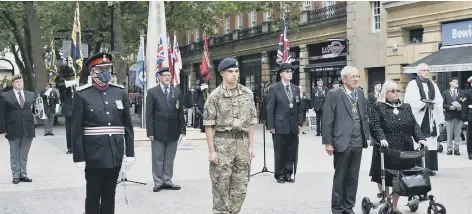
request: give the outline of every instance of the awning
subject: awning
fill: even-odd
[[[405,67],[403,73],[416,73],[416,68],[420,63],[424,63],[428,64],[429,72],[444,72],[467,71],[472,71],[472,46],[464,46],[458,47],[451,46],[449,47],[443,47],[438,51],[423,58]]]

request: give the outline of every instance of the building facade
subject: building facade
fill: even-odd
[[[312,88],[316,83],[315,78],[323,78],[328,85],[340,79],[339,74],[343,66],[347,65],[347,54],[348,46],[346,42],[347,34],[346,24],[348,3],[337,1],[308,1],[302,3],[302,7],[295,15],[295,11],[290,12],[292,16],[299,16],[299,22],[297,27],[289,27],[287,33],[291,49],[292,64],[295,68],[293,83],[300,86],[303,91],[310,95]],[[263,90],[262,85],[269,82],[274,83],[281,79],[275,72],[276,66],[277,50],[281,32],[280,18],[285,15],[275,11],[271,12],[256,12],[243,15],[231,16],[225,16],[222,20],[222,24],[217,31],[222,35],[208,38],[210,57],[212,63],[211,72],[210,89],[214,88],[222,82],[221,76],[215,71],[221,60],[227,57],[233,57],[239,60],[240,68],[240,83],[247,86],[253,90],[256,97],[256,101],[260,99]],[[195,87],[199,81],[201,58],[203,47],[200,32],[194,32],[193,36],[186,36],[188,43],[180,48],[184,64],[183,69],[187,79],[189,88]],[[181,34],[179,41],[185,38]],[[197,39],[192,42],[192,38]]]
[[[412,1],[408,2],[392,1],[386,1],[383,5],[388,15],[387,21],[387,40],[386,51],[387,55],[386,62],[387,66],[386,71],[388,79],[399,79],[400,90],[403,92],[410,79],[415,78],[415,67],[422,62],[429,64],[431,79],[436,82],[441,91],[449,87],[447,82],[453,77],[458,77],[460,80],[460,87],[463,88],[468,85],[466,81],[468,77],[472,76],[472,49],[470,46],[472,42],[472,2],[465,1],[435,2],[428,2]]]

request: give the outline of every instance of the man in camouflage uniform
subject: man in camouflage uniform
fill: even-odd
[[[238,63],[234,58],[226,58],[219,64],[218,69],[223,78],[223,83],[220,85],[209,95],[205,104],[203,115],[203,124],[205,127],[206,137],[209,149],[210,175],[212,183],[213,203],[213,213],[236,214],[240,212],[243,203],[245,199],[249,177],[251,161],[254,156],[253,149],[254,124],[257,123],[257,115],[252,91],[248,88],[238,83],[239,72]]]

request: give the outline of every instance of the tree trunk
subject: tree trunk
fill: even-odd
[[[113,20],[114,45],[115,43],[113,54],[114,67],[113,70],[116,75],[117,79],[117,84],[126,85],[126,73],[127,69],[124,61],[123,50],[124,44],[123,31],[121,23],[121,6],[120,2],[113,2]]]
[[[44,49],[41,40],[41,35],[39,21],[37,17],[35,8],[34,7],[33,2],[24,2],[23,7],[24,5],[24,10],[26,14],[30,31],[30,37],[33,60],[33,72],[35,73],[36,87],[35,87],[37,94],[44,88],[44,84],[48,81],[47,78],[48,72],[45,65],[44,58]]]
[[[33,90],[35,85],[33,74],[33,70],[32,66],[31,59],[28,53],[25,42],[24,37],[22,37],[18,25],[14,19],[11,13],[3,11],[2,15],[6,22],[5,22],[9,27],[11,29],[17,43],[21,56],[21,60],[15,53],[15,60],[18,66],[22,65],[24,68],[24,70],[20,70],[25,82],[25,89],[29,90]],[[16,50],[14,44],[12,50]]]

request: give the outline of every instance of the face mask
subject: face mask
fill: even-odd
[[[103,83],[108,83],[111,79],[111,73],[109,72],[102,72],[98,74],[97,75],[97,79],[98,79]]]

